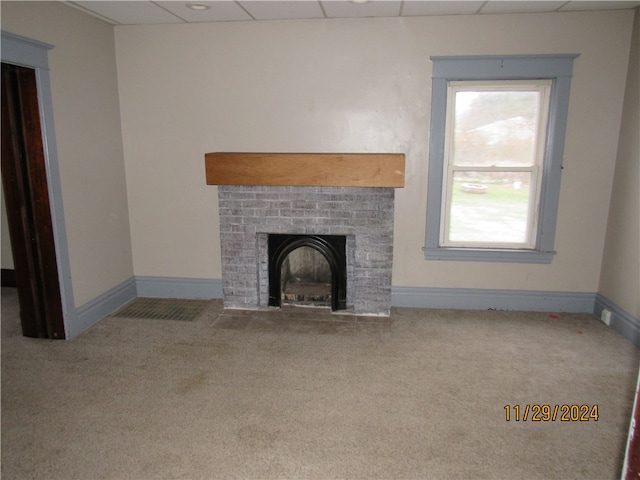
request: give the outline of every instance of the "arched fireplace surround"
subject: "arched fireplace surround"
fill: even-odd
[[[269,306],[280,307],[282,298],[282,265],[288,255],[298,248],[307,246],[314,249],[322,254],[328,262],[331,272],[331,305],[332,311],[343,310],[347,308],[347,280],[346,257],[346,237],[341,235],[301,235],[269,234],[268,239],[268,252],[269,260],[268,264],[269,280]]]

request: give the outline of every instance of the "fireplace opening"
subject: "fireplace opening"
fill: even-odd
[[[283,262],[281,269],[281,298],[282,304],[322,307],[331,307],[331,268],[325,257],[316,249],[306,246],[302,246],[290,252]]]
[[[269,234],[268,240],[269,305],[277,307],[287,304],[330,307],[333,311],[346,309],[346,237],[341,235],[301,235]]]

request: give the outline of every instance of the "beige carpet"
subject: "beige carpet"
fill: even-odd
[[[108,317],[74,340],[56,342],[21,337],[14,290],[2,288],[2,479],[157,479],[162,478],[281,479],[477,479],[615,479],[620,477],[640,357],[638,350],[591,315],[448,310],[394,309],[389,322],[296,309],[255,313],[223,311],[220,301],[212,301],[193,322]],[[516,421],[513,406],[532,404],[598,406],[598,421]],[[505,406],[510,405],[512,420],[507,422]]]

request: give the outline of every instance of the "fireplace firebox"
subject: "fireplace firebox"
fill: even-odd
[[[268,253],[269,259],[268,263],[269,281],[269,306],[280,307],[282,298],[282,265],[289,254],[302,247],[310,247],[322,254],[329,264],[331,275],[331,311],[343,310],[347,308],[346,236],[340,235],[301,235],[269,234],[268,239]]]

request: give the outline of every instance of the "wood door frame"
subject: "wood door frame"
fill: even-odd
[[[62,198],[62,192],[53,117],[53,106],[48,61],[48,51],[54,47],[45,43],[36,41],[10,33],[1,31],[1,62],[35,69],[44,157],[48,188],[50,210],[55,247],[59,285],[59,289],[62,307],[65,338],[70,338],[78,334],[83,328],[78,323],[78,314],[74,301],[71,277],[71,271]]]
[[[2,177],[18,292],[22,333],[27,337],[60,339],[65,338],[55,247],[51,217],[44,154],[36,78],[34,69],[2,62]]]

